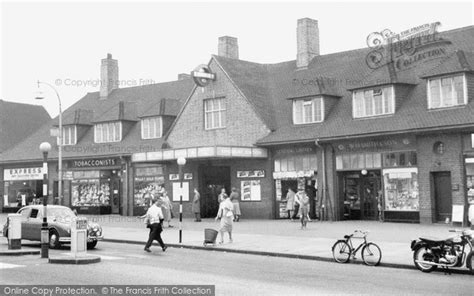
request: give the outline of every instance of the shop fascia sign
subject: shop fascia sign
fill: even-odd
[[[396,147],[403,148],[410,148],[414,143],[414,139],[406,137],[408,138],[393,138],[375,139],[362,141],[358,141],[346,142],[335,145],[339,151],[368,151],[366,150],[376,151],[385,149],[389,148],[391,149]]]
[[[102,159],[91,159],[73,160],[69,162],[70,166],[68,167],[73,168],[88,168],[105,167],[116,166],[120,165],[120,160],[117,158],[104,158]]]
[[[275,152],[275,154],[280,155],[301,154],[308,153],[312,153],[314,152],[314,148],[312,147],[308,147],[302,146],[304,147],[290,147],[278,149]]]
[[[208,66],[203,64],[204,65],[200,65],[194,69],[195,70],[191,72],[191,76],[196,84],[197,85],[201,87],[203,87],[207,86],[210,82],[215,80],[216,78],[216,74],[212,72]]]
[[[18,168],[4,169],[4,179],[5,181],[26,180],[39,180],[43,179],[43,171],[42,167],[32,167],[28,168]]]

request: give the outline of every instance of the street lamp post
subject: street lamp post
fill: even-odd
[[[50,84],[45,82],[38,81],[37,83],[39,88],[41,83],[42,84],[46,85],[49,87],[55,92],[58,99],[59,107],[59,131],[58,142],[59,140],[58,147],[58,192],[59,204],[62,204],[63,191],[62,188],[62,180],[63,176],[62,171],[62,149],[63,141],[62,118],[62,107],[61,100],[59,94],[55,88]],[[35,97],[37,98],[35,99],[44,99],[44,96],[40,95],[39,95]]]
[[[183,192],[182,194],[183,186],[183,173],[182,168],[186,163],[186,158],[182,157],[179,157],[177,160],[178,167],[179,171],[180,187],[180,196],[179,215],[179,242],[181,245],[182,241],[182,210]]]
[[[40,143],[39,149],[43,154],[43,169],[42,167],[43,173],[43,222],[41,228],[41,258],[49,258],[49,234],[47,218],[47,209],[48,187],[48,168],[47,161],[48,153],[51,149],[51,144],[47,142]]]

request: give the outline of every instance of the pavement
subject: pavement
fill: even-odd
[[[325,222],[315,221],[309,222],[306,229],[300,229],[300,221],[280,220],[248,220],[242,219],[233,225],[233,242],[230,242],[226,233],[223,244],[203,246],[205,228],[219,230],[219,222],[212,219],[204,219],[200,222],[195,222],[191,219],[183,219],[182,226],[182,243],[179,243],[179,221],[173,219],[171,223],[175,227],[169,228],[165,222],[162,238],[168,246],[175,247],[271,256],[329,261],[333,261],[331,247],[337,240],[357,229],[369,231],[368,240],[377,244],[382,250],[381,266],[400,268],[415,268],[413,264],[413,254],[410,248],[411,241],[421,236],[428,236],[446,238],[454,235],[449,229],[462,229],[461,225],[441,224],[433,224],[427,225],[403,223],[393,223],[374,221],[349,221]],[[102,227],[105,241],[121,243],[141,244],[145,245],[148,235],[148,230],[141,218],[115,215],[100,215],[94,216],[88,215],[88,221],[99,223]],[[7,248],[7,240],[3,239],[0,244],[0,251]],[[0,224],[5,224],[7,214],[0,214]],[[360,250],[358,254],[352,263],[361,263]],[[362,241],[354,239],[353,244]],[[159,248],[156,244],[151,248]]]

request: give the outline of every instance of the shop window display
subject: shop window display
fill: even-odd
[[[135,169],[134,184],[134,210],[135,214],[142,213],[144,209],[148,208],[151,204],[152,198],[161,194],[164,190],[164,185],[165,181],[164,174],[164,170],[163,166],[155,166],[151,167],[140,167]]]
[[[78,172],[74,172],[74,180],[71,185],[72,189],[72,206],[110,206],[110,178],[99,178],[99,171],[82,171]]]
[[[387,169],[383,171],[385,191],[385,211],[419,211],[419,197],[417,173],[417,168],[403,168],[401,169]]]

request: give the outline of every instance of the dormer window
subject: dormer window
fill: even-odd
[[[161,138],[162,136],[162,117],[149,117],[147,118],[143,118],[141,121],[141,131],[142,139],[150,139]]]
[[[75,145],[77,142],[77,130],[76,125],[72,125],[68,126],[63,126],[62,129],[63,130],[62,137],[62,145]]]
[[[358,90],[353,92],[353,118],[360,118],[384,115],[393,114],[395,109],[395,101],[394,86],[388,86],[386,87],[381,87],[367,90]]]
[[[324,119],[324,101],[322,97],[315,97],[317,98],[305,99],[293,99],[293,124],[304,124],[322,122]]]
[[[458,75],[456,76],[444,77],[433,79],[429,79],[427,84],[428,102],[428,109],[444,108],[463,105],[467,105],[467,95],[466,86],[465,75]]]
[[[122,138],[122,124],[119,120],[115,122],[111,122],[99,123],[95,124],[95,128],[94,132],[95,138],[95,143],[119,142],[120,142]]]

